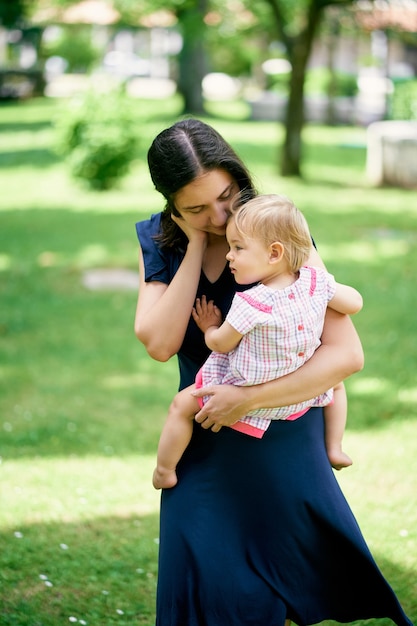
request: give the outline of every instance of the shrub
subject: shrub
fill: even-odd
[[[94,44],[90,27],[66,27],[61,29],[58,37],[49,41],[42,40],[41,55],[46,58],[54,56],[62,57],[67,63],[66,71],[69,73],[89,72],[101,56],[101,50]]]
[[[390,98],[389,107],[389,118],[393,120],[417,120],[417,79],[400,82],[394,82],[394,91]]]
[[[128,171],[136,152],[137,140],[134,131],[134,120],[127,97],[121,90],[108,93],[98,93],[89,92],[82,100],[73,102],[71,107],[63,113],[57,123],[58,135],[58,149],[67,157],[72,175],[76,178],[84,181],[90,188],[98,190],[105,190],[115,186]]]
[[[306,71],[306,82],[305,89],[307,94],[312,95],[327,95],[328,93],[331,79],[330,69],[322,67],[324,68],[313,68]],[[338,71],[335,73],[334,96],[337,97],[351,97],[355,96],[358,90],[357,81],[357,76]]]

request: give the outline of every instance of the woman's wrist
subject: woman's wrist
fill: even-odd
[[[242,412],[242,417],[246,415],[251,411],[257,410],[265,407],[260,400],[261,390],[262,386],[262,385],[244,386],[239,387],[241,401],[238,405],[239,412]]]
[[[202,231],[195,231],[193,235],[189,237],[187,247],[187,251],[194,252],[198,251],[203,255],[207,247],[207,235]]]

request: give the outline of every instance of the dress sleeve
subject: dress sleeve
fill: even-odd
[[[325,270],[321,268],[315,268],[318,274],[319,280],[321,284],[321,290],[325,298],[328,302],[334,297],[336,290],[336,282],[334,276]]]
[[[303,277],[304,283],[310,290],[310,295],[313,295],[324,298],[327,303],[334,297],[336,290],[336,282],[334,276],[322,268],[316,267],[304,266],[300,271],[300,273]]]
[[[332,300],[335,294],[336,290],[336,282],[334,276],[331,274],[327,274],[327,295],[328,301]]]
[[[145,276],[144,278],[146,282],[158,281],[169,285],[170,280],[169,263],[167,258],[155,240],[155,236],[160,233],[161,214],[155,214],[149,219],[136,223],[136,231],[143,254],[145,270]]]
[[[252,296],[253,290],[238,292],[235,295],[230,309],[226,319],[231,326],[241,334],[244,335],[251,331],[256,326],[263,325],[269,321],[271,314],[272,307],[260,301]]]

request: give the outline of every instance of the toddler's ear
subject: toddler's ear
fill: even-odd
[[[284,255],[284,247],[282,243],[280,242],[275,242],[271,244],[270,245],[269,250],[269,254],[270,262],[273,263],[280,262],[282,259]]]

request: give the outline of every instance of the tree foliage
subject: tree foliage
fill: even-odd
[[[14,27],[25,16],[27,9],[28,4],[27,0],[0,0],[0,25],[9,28]]]
[[[304,122],[304,91],[306,71],[313,44],[321,22],[325,8],[334,5],[345,6],[353,3],[353,0],[299,0],[295,2],[288,0],[263,0],[270,6],[277,34],[285,48],[288,59],[291,65],[290,81],[285,123],[286,130],[284,144],[282,149],[280,169],[283,176],[301,175],[302,145],[301,135]]]
[[[251,75],[270,51],[270,45],[274,40],[282,47],[291,66],[288,89],[288,99],[285,123],[285,140],[280,152],[280,170],[282,175],[301,175],[302,149],[302,130],[304,123],[304,100],[306,72],[314,41],[317,36],[327,9],[331,6],[338,20],[337,8],[357,6],[358,0],[256,0],[156,0],[112,0],[113,7],[121,14],[121,24],[138,26],[144,18],[159,11],[170,12],[176,19],[175,27],[183,37],[183,48],[179,55],[177,83],[184,100],[184,112],[199,114],[203,112],[202,79],[208,71],[221,71],[236,75]],[[73,4],[73,0],[0,0],[0,20],[5,7],[15,9],[28,3],[61,6]]]

